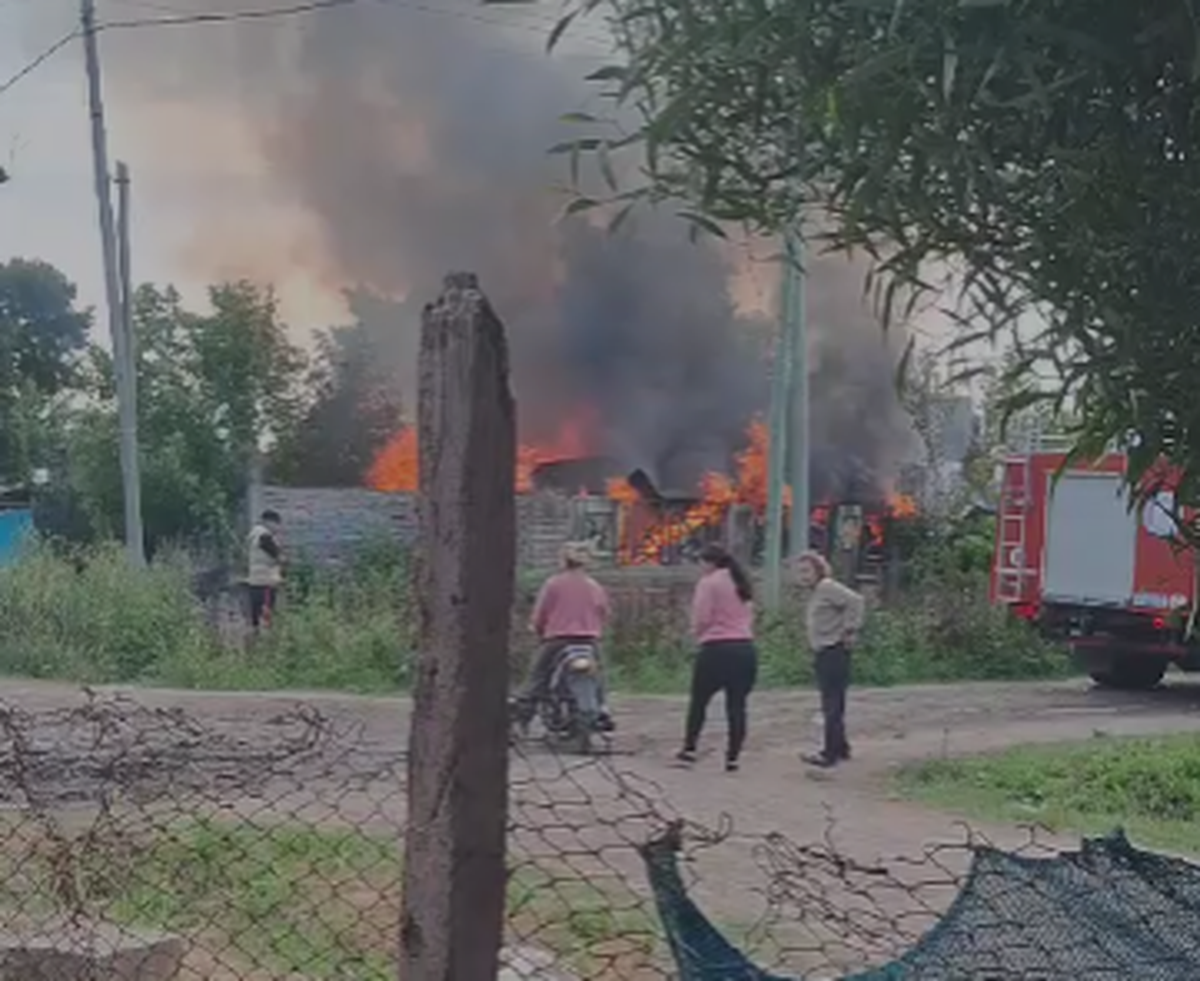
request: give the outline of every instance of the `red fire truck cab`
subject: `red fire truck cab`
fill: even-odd
[[[1065,640],[1080,663],[1097,683],[1114,688],[1143,689],[1158,685],[1170,663],[1186,671],[1200,670],[1200,645],[1185,641],[1186,627],[1194,597],[1196,575],[1191,553],[1178,548],[1178,531],[1170,516],[1171,492],[1165,489],[1139,513],[1129,507],[1122,481],[1126,463],[1124,454],[1112,453],[1091,464],[1072,465],[1060,474],[1066,448],[1042,444],[1028,452],[1008,456],[1004,461],[991,586],[993,602],[1006,605],[1017,615],[1036,624],[1045,635]]]

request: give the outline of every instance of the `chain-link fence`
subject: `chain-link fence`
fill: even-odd
[[[224,715],[203,717],[138,699],[86,694],[68,707],[0,707],[0,978],[245,979],[393,979],[396,974],[404,813],[404,755],[353,721],[298,704],[271,716],[242,709],[237,695],[224,700]],[[621,758],[567,759],[533,748],[512,760],[506,970],[509,978],[636,980],[676,977],[638,848],[671,828],[683,827],[685,877],[691,894],[720,929],[759,963],[798,976],[827,976],[892,957],[925,931],[951,900],[970,856],[965,845],[937,849],[917,860],[860,866],[828,842],[802,847],[782,837],[741,836],[732,826],[705,829],[686,824],[653,785],[623,770]]]

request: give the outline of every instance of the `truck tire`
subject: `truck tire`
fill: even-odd
[[[1096,669],[1090,672],[1090,678],[1100,686],[1120,690],[1149,690],[1161,683],[1167,668],[1167,662],[1164,658],[1142,655],[1127,655],[1114,658],[1111,663],[1102,669]]]

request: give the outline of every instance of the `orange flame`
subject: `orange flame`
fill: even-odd
[[[606,496],[621,505],[620,560],[640,564],[662,561],[664,550],[688,541],[703,529],[718,527],[734,505],[748,506],[760,519],[767,507],[769,462],[769,431],[763,419],[755,418],[747,428],[745,448],[735,456],[734,476],[715,471],[705,474],[700,483],[699,500],[680,513],[665,517],[652,512],[626,478],[613,478],[607,481]],[[544,464],[588,457],[590,450],[591,416],[578,412],[563,422],[553,439],[544,443],[523,443],[518,447],[514,483],[517,492],[532,491],[534,471]],[[414,427],[407,427],[397,432],[375,459],[365,478],[372,489],[388,492],[416,492],[419,487],[418,438]],[[918,514],[916,503],[909,495],[893,493],[887,497],[887,515],[905,520]],[[871,541],[883,542],[883,514],[867,514],[866,522]],[[832,507],[825,501],[813,507],[812,522],[818,529],[828,526]],[[785,488],[785,507],[791,507],[791,488]]]
[[[416,492],[419,488],[419,452],[417,430],[410,426],[402,429],[393,436],[374,460],[365,477],[367,487],[384,492]],[[588,455],[587,444],[588,421],[584,415],[566,419],[552,440],[544,444],[522,444],[518,445],[514,480],[516,491],[523,493],[531,491],[533,487],[532,475],[539,466],[549,463],[581,458]]]
[[[888,508],[893,517],[904,519],[913,518],[918,514],[918,507],[913,497],[902,493],[894,493],[889,495]]]
[[[366,476],[366,484],[374,490],[386,492],[415,492],[419,489],[418,439],[415,427],[405,427],[393,436],[373,462]]]
[[[652,563],[660,560],[664,549],[687,541],[701,530],[718,526],[734,505],[748,505],[758,516],[766,512],[769,464],[769,432],[765,423],[756,417],[747,428],[747,447],[735,456],[735,477],[715,471],[705,474],[700,483],[700,500],[680,515],[665,518],[656,522],[628,523],[621,551],[624,560],[635,563]],[[625,480],[611,480],[608,487],[608,497],[629,506],[640,499],[637,493]],[[790,488],[785,488],[785,504],[790,506]]]

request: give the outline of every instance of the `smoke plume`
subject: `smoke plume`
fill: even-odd
[[[435,294],[445,270],[475,270],[510,332],[523,439],[543,437],[583,405],[594,413],[596,452],[645,469],[664,487],[691,487],[705,469],[728,466],[752,414],[766,409],[769,369],[763,342],[770,324],[736,306],[730,289],[741,260],[736,250],[690,243],[678,219],[650,213],[616,238],[583,220],[553,221],[563,199],[552,188],[566,176],[544,149],[565,137],[559,116],[584,104],[590,92],[580,79],[595,63],[549,58],[541,52],[550,15],[448,1],[430,7],[395,0],[347,6],[293,19],[227,25],[109,31],[103,35],[111,96],[138,139],[143,166],[185,142],[191,170],[225,176],[187,189],[198,224],[187,255],[207,272],[296,279],[297,270],[326,289],[361,289],[357,307],[401,381],[413,378],[420,304]],[[838,258],[815,263],[809,287],[813,369],[814,493],[840,492],[849,481],[875,481],[887,470],[904,431],[891,386],[892,358],[862,300],[861,273]],[[284,218],[314,238],[283,249],[278,231]],[[209,10],[207,0],[173,0],[171,9],[186,13]],[[242,217],[236,247],[223,208]],[[772,292],[775,271],[761,266],[757,273]],[[579,43],[595,50],[598,24]],[[235,119],[241,147],[228,133]]]

